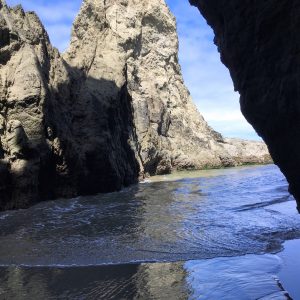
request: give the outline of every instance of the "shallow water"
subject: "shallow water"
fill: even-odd
[[[266,253],[277,253],[285,240],[300,238],[300,218],[296,210],[296,204],[288,193],[286,181],[275,165],[183,173],[157,177],[117,193],[42,203],[27,210],[0,213],[0,295],[7,299],[102,299],[287,299],[276,277],[283,269],[283,257]]]

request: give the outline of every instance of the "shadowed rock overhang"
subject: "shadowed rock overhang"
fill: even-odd
[[[240,94],[240,101],[242,113],[268,145],[271,154],[274,160],[286,177],[290,186],[290,191],[296,199],[299,207],[300,203],[300,61],[300,2],[296,0],[268,0],[264,1],[236,0],[189,0],[192,5],[197,6],[215,32],[215,43],[218,47],[222,61],[229,69],[235,88]]]

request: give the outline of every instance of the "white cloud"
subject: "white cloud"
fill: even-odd
[[[62,52],[64,52],[67,48],[69,46],[71,30],[70,26],[65,24],[59,24],[55,25],[53,24],[49,24],[46,28],[50,38],[52,44],[56,46]]]
[[[244,119],[239,110],[232,111],[228,110],[224,110],[226,111],[214,111],[208,112],[206,115],[206,117],[213,121],[223,121],[221,122],[228,121],[233,121],[237,122],[244,121]]]

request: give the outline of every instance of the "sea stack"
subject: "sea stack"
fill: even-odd
[[[265,144],[224,138],[207,124],[196,108],[187,89],[184,84],[178,59],[178,39],[176,31],[176,21],[163,0],[85,0],[73,26],[70,47],[62,56],[50,43],[47,33],[36,15],[31,12],[26,12],[19,6],[10,9],[4,1],[0,0],[0,135],[1,141],[0,150],[0,208],[4,209],[25,207],[42,200],[114,191],[133,183],[143,176],[169,173],[174,170],[195,169],[235,166],[247,163],[265,163],[271,161]]]
[[[134,130],[136,134],[136,153],[142,173],[154,174],[167,173],[174,169],[221,167],[225,164],[233,165],[250,162],[263,162],[269,158],[266,147],[260,143],[240,143],[234,140],[224,140],[222,136],[209,127],[193,103],[189,92],[184,84],[178,59],[178,40],[176,28],[176,20],[163,0],[145,0],[139,1],[129,0],[121,1],[111,0],[107,1],[93,0],[85,0],[80,12],[74,23],[70,47],[63,57],[72,68],[84,70],[87,77],[96,80],[105,80],[114,82],[119,89],[124,88],[128,94],[132,107],[134,126]],[[110,94],[101,95],[106,88],[99,85],[95,88],[106,103],[110,103]]]

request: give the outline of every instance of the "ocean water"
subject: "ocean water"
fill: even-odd
[[[0,299],[279,299],[300,298],[296,280],[300,275],[298,250],[300,246],[298,241],[284,242],[300,238],[300,220],[294,199],[289,195],[287,182],[276,166],[268,165],[216,170],[188,172],[156,177],[116,193],[41,203],[27,210],[4,212],[0,214]]]

